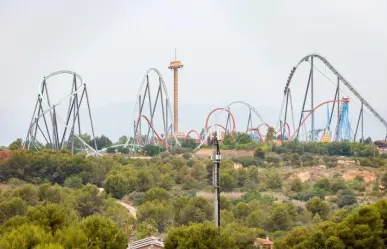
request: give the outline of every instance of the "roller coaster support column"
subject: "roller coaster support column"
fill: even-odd
[[[148,89],[147,87],[148,93],[148,97],[150,113],[150,122],[152,127],[154,127],[153,124],[153,114],[152,103],[150,91],[149,80],[149,75],[146,76],[147,81]],[[148,142],[147,140],[148,144],[150,142],[149,140],[155,141],[154,138],[154,131],[152,128],[152,136],[150,140],[149,138],[149,134],[151,129],[149,125],[148,127],[147,138]],[[156,101],[157,103],[157,98]]]
[[[340,79],[341,78],[337,77],[337,100],[340,100]],[[340,110],[339,103],[338,101],[337,115],[338,119],[340,115]]]
[[[334,98],[335,102],[334,100],[330,114],[328,125],[329,128],[331,125],[333,115],[336,104],[337,101],[337,109],[338,117],[340,112],[339,107],[339,90],[340,92],[339,87],[339,79],[338,77],[338,82]]]
[[[141,134],[141,125],[139,125],[141,122],[141,115],[143,104],[143,102],[141,100],[141,93],[139,96],[138,102],[139,100],[139,115],[138,117],[136,126],[135,131],[136,131],[138,127],[138,131],[137,133]]]
[[[300,117],[299,123],[298,127],[301,126],[301,123],[303,119],[304,113],[304,112],[308,112],[309,111],[305,111],[305,106],[308,93],[312,75],[312,70],[310,70],[310,74],[309,75],[307,87],[305,93],[303,104]],[[297,135],[296,137],[298,140],[299,136],[299,132],[300,128],[297,132]]]
[[[214,163],[213,168],[213,177],[214,197],[214,212],[215,224],[217,228],[220,228],[220,164],[221,158],[219,145],[219,141],[217,136],[217,132],[215,132],[214,131],[212,140],[213,146],[213,154],[212,158]]]
[[[226,122],[225,131],[226,135],[228,132],[230,130],[231,130],[231,121],[230,123],[231,119],[230,121],[231,116],[230,107],[227,107],[228,113]],[[229,123],[230,124],[230,128],[229,130]],[[229,135],[231,133],[230,131]]]
[[[356,139],[358,130],[360,122],[361,122],[361,143],[365,142],[364,141],[363,124],[364,126],[363,110],[363,104],[362,102],[361,107],[358,120],[356,128],[354,135],[354,140],[353,140],[355,143]]]
[[[167,115],[163,115],[168,112],[166,111],[165,110],[164,105],[164,101],[162,89],[161,90],[162,84],[162,80],[160,76],[159,79],[159,85],[160,99],[163,116],[162,118],[163,120],[164,136],[164,140],[165,144],[168,144],[168,140],[167,142],[168,136],[168,131],[166,119],[166,116],[169,116]],[[157,104],[157,101],[156,102]],[[166,107],[167,109],[167,106]]]
[[[361,123],[362,121],[361,127],[361,131],[362,141],[364,141],[364,115],[363,106],[363,102],[362,105],[362,118]]]
[[[287,89],[286,97],[285,114],[284,119],[284,123],[285,125],[287,121],[288,101],[289,103],[290,88]],[[286,130],[285,132],[286,127],[287,126],[283,125],[283,129],[281,126],[282,130],[281,128],[281,140],[284,141],[285,139]],[[288,139],[290,139],[289,137]]]
[[[313,83],[314,76],[313,71],[314,73],[314,61],[312,56],[311,61],[311,110],[315,109],[314,108],[314,81]],[[315,141],[315,120],[314,111],[312,114],[311,131],[312,129],[312,141]]]
[[[168,141],[168,134],[169,130],[168,123],[168,115],[165,116],[166,124],[166,131],[165,135],[166,139],[166,144],[169,144],[167,143]],[[166,104],[165,102],[166,106],[166,112],[167,114],[170,107],[166,98]],[[171,129],[171,133],[172,135],[172,131]],[[172,141],[171,144],[172,146]],[[171,138],[172,140],[172,137]]]
[[[246,133],[248,133],[248,132],[252,127],[252,123],[251,108],[249,111],[249,115],[247,124]]]

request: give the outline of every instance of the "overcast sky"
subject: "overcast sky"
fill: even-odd
[[[260,1],[199,0],[195,1],[104,1],[100,0],[80,1],[71,0],[63,1],[42,0],[28,1],[0,1],[0,144],[7,145],[16,138],[25,136],[37,96],[38,85],[44,76],[58,70],[67,69],[78,72],[88,84],[97,135],[106,134],[114,140],[122,134],[128,134],[136,95],[145,71],[151,67],[158,68],[163,75],[172,97],[172,73],[167,68],[169,63],[174,57],[174,48],[177,48],[177,58],[186,64],[180,74],[180,126],[183,131],[192,128],[200,130],[207,112],[212,108],[223,106],[234,100],[245,100],[262,112],[267,120],[275,123],[280,107],[284,85],[291,68],[306,54],[319,53],[328,59],[383,116],[387,118],[386,98],[387,82],[387,6],[386,0]],[[298,85],[294,85],[293,92],[303,92],[307,78],[306,73]],[[378,134],[373,135],[383,136],[384,130],[379,127]],[[302,102],[301,96],[294,102]]]

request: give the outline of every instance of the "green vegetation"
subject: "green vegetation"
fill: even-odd
[[[318,224],[311,228],[298,227],[291,230],[284,238],[277,240],[275,244],[276,248],[301,248],[321,248],[325,249],[338,248],[367,248],[371,249],[384,248],[386,244],[385,236],[387,227],[386,218],[386,213],[387,201],[383,200],[372,205],[368,205],[355,209],[344,217],[338,222],[334,218]]]
[[[229,135],[225,135],[223,139],[221,146],[220,144],[221,149],[227,149],[248,150],[257,148],[259,145],[255,142],[252,139],[248,134],[242,133],[237,133],[233,136]]]
[[[0,200],[0,248],[8,249],[27,248],[127,248],[127,233],[124,228],[133,222],[133,218],[129,216],[126,210],[105,194],[100,194],[96,186],[88,184],[76,190],[46,183],[39,185],[24,184],[20,182],[16,185],[11,183],[1,189]]]
[[[244,134],[226,137],[224,146],[251,149],[251,154],[222,160],[220,173],[221,189],[224,195],[221,199],[221,225],[220,234],[213,225],[212,182],[212,163],[210,159],[199,159],[189,146],[166,151],[156,146],[146,146],[143,151],[153,157],[149,159],[133,159],[117,154],[98,158],[72,155],[65,151],[55,152],[47,150],[38,152],[19,150],[17,141],[13,151],[1,151],[0,159],[0,248],[126,248],[129,236],[138,239],[153,235],[165,237],[165,248],[191,248],[197,246],[204,248],[252,248],[256,238],[269,236],[279,248],[381,248],[387,244],[384,219],[387,202],[378,200],[385,197],[387,184],[386,159],[373,152],[375,145],[345,143],[331,144],[287,142],[280,146],[268,144],[258,145]],[[136,217],[132,216],[125,207],[120,204],[117,199],[136,207]]]
[[[369,144],[345,142],[338,142],[330,143],[314,142],[302,143],[295,140],[293,141],[285,142],[279,146],[273,146],[273,151],[279,154],[288,153],[294,153],[301,154],[310,153],[316,155],[343,156],[348,156],[371,157],[379,154],[375,144]]]

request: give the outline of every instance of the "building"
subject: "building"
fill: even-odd
[[[129,244],[129,245],[128,249],[162,249],[164,248],[164,244],[163,239],[157,237],[151,236],[153,237],[149,237],[139,240],[135,241]]]
[[[260,249],[273,249],[273,242],[268,239],[270,238],[266,237],[266,239],[258,238],[255,240],[254,245],[256,247]]]

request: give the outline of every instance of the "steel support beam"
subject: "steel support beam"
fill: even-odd
[[[305,93],[304,98],[303,104],[300,116],[299,124],[298,127],[302,126],[301,125],[302,119],[303,119],[303,115],[305,107],[307,96],[309,91],[310,81],[311,83],[312,70],[310,70],[308,81]],[[301,129],[298,129],[296,138],[298,139],[299,137],[299,130]]]
[[[314,61],[312,56],[311,61],[311,110],[315,109],[314,108]],[[312,132],[312,141],[315,141],[315,116],[313,111],[312,114],[311,128]]]
[[[288,107],[289,97],[289,90],[288,88],[286,95],[285,113],[284,120],[283,130],[281,132],[281,140],[284,141],[285,139],[285,134],[287,133],[285,133],[287,118]]]

